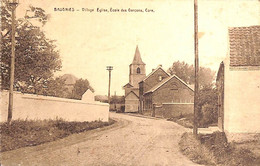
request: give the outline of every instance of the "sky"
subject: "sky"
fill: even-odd
[[[23,17],[25,12],[29,5],[42,8],[50,15],[50,19],[43,28],[48,38],[55,40],[62,60],[62,69],[54,75],[58,76],[65,74],[72,74],[79,78],[88,79],[91,85],[95,90],[95,94],[100,95],[106,95],[108,91],[108,72],[105,66],[113,66],[111,85],[111,94],[123,95],[124,93],[122,86],[129,82],[129,65],[132,61],[134,56],[136,46],[138,45],[142,59],[146,64],[146,73],[147,75],[156,67],[161,64],[166,71],[174,61],[184,61],[190,64],[194,64],[194,31],[193,0],[83,0],[20,0],[17,10],[17,17]],[[220,63],[226,57],[228,48],[228,27],[260,25],[260,2],[257,0],[198,0],[199,48],[199,64],[204,67],[208,67],[217,72]],[[121,9],[130,9],[142,9],[144,12],[122,12]],[[55,11],[54,8],[73,8],[75,12],[69,11]],[[110,12],[110,8],[115,9],[119,9],[119,12]],[[106,8],[109,12],[99,12]],[[146,8],[151,12],[145,12]],[[86,11],[81,11],[83,7]]]

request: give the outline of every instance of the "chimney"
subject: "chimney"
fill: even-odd
[[[158,67],[162,67],[162,64],[159,64]]]

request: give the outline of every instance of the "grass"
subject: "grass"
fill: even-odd
[[[11,125],[9,126],[5,123],[0,123],[1,143],[1,147],[0,152],[2,152],[17,149],[22,147],[31,146],[35,146],[40,144],[57,140],[68,136],[75,133],[78,133],[93,129],[99,128],[113,124],[115,121],[111,119],[107,122],[96,121],[92,122],[68,122],[61,119],[55,120],[38,120],[34,121],[30,120],[16,120],[12,121]]]
[[[243,148],[238,146],[234,143],[228,143],[225,134],[220,132],[216,132],[210,135],[198,135],[198,139],[195,138],[192,133],[184,133],[179,143],[180,151],[194,162],[199,164],[210,165],[234,166],[255,166],[260,165],[260,158],[259,154],[253,152],[250,146],[244,146]],[[259,142],[251,141],[250,144],[254,143],[254,145],[259,147]]]
[[[178,123],[176,124],[178,124],[187,128],[193,128],[193,114],[189,114],[185,115],[181,115],[176,117],[173,117],[166,120],[171,121]]]

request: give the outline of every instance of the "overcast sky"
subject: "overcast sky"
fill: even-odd
[[[106,71],[106,66],[111,64],[114,68],[112,74],[111,95],[115,92],[120,95],[124,93],[122,86],[129,82],[129,65],[132,61],[137,44],[143,60],[146,64],[146,74],[150,73],[152,69],[161,64],[166,71],[173,62],[178,60],[186,62],[190,64],[194,63],[193,22],[193,0],[88,0],[20,0],[20,4],[17,9],[17,17],[23,16],[25,11],[29,4],[42,8],[51,16],[49,21],[44,28],[48,38],[57,40],[56,44],[60,52],[63,64],[62,71],[55,75],[59,75],[67,73],[72,74],[79,78],[88,79],[95,90],[95,94],[107,95],[108,83],[108,71]],[[199,42],[199,49],[200,65],[217,71],[219,64],[225,57],[227,53],[227,33],[228,27],[241,26],[260,25],[260,4],[258,0],[229,0],[229,2],[217,0],[198,0],[199,26],[200,37]],[[110,10],[110,8],[117,9],[151,9],[155,12],[97,12],[97,8]],[[54,11],[54,8],[64,8],[62,7],[73,8],[80,11],[68,12],[70,11]],[[83,12],[82,8],[94,9],[94,12]]]

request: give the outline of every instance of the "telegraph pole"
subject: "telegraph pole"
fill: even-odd
[[[198,48],[198,9],[197,0],[194,0],[194,42],[195,60],[195,85],[194,102],[194,116],[193,129],[193,133],[197,138],[198,128],[198,100],[199,82],[198,78],[199,66]]]
[[[113,66],[107,66],[107,70],[109,71],[109,79],[108,92],[108,102],[110,105],[110,92],[111,78],[111,71],[113,70]]]
[[[10,72],[10,80],[9,97],[8,112],[8,116],[7,121],[9,125],[11,123],[13,108],[13,92],[14,80],[15,62],[15,25],[15,12],[16,8],[18,5],[18,0],[13,0],[12,2],[8,1],[8,5],[12,6],[11,7],[12,13],[12,23],[11,40],[11,55]]]

